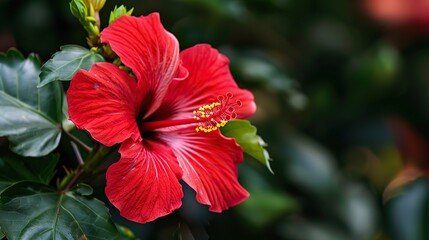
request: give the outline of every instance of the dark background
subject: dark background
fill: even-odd
[[[116,222],[132,229],[141,239],[204,239],[209,236],[213,239],[301,239],[305,240],[368,239],[381,240],[388,239],[409,240],[428,239],[429,199],[429,184],[427,179],[429,122],[429,23],[422,14],[429,12],[417,4],[425,1],[376,0],[361,1],[331,0],[152,0],[125,1],[108,0],[101,14],[102,25],[106,27],[110,10],[116,5],[125,4],[128,8],[135,7],[133,15],[145,15],[154,11],[160,12],[164,26],[177,37],[183,49],[202,42],[210,43],[231,59],[231,70],[240,86],[253,91],[259,110],[251,120],[258,128],[258,132],[268,144],[274,175],[250,157],[240,167],[240,180],[252,195],[246,202],[222,214],[208,213],[206,207],[195,203],[193,191],[186,187],[183,207],[171,215],[144,225],[134,224],[118,217],[116,209],[111,209]],[[68,1],[36,0],[0,0],[0,52],[14,46],[26,55],[35,51],[44,62],[64,44],[76,44],[86,46],[85,32],[69,11]],[[400,1],[399,13],[380,14],[371,2],[381,2],[382,10],[390,11]],[[102,194],[104,185],[95,187]],[[400,14],[407,9],[408,18]]]

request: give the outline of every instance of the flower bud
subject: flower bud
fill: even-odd
[[[94,11],[95,12],[99,12],[103,7],[106,1],[107,0],[84,0],[87,7],[90,8],[91,8],[91,5]]]
[[[131,15],[134,9],[134,8],[127,10],[128,9],[124,6],[122,5],[118,7],[116,5],[113,11],[111,11],[109,21],[109,25],[122,16],[126,15],[129,16]]]

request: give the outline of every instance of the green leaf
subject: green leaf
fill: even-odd
[[[412,239],[421,240],[428,239],[429,233],[427,230],[427,222],[429,218],[429,212],[428,208],[429,200],[429,181],[425,178],[422,177],[404,187],[400,193],[395,197],[389,200],[385,205],[387,225],[390,235],[393,240]]]
[[[250,197],[244,202],[237,206],[236,210],[240,216],[246,223],[247,226],[253,229],[264,229],[274,222],[286,216],[286,215],[295,214],[301,209],[300,202],[290,195],[280,190],[273,185],[272,177],[269,176],[269,173],[262,171],[254,166],[248,164],[240,165],[240,182],[250,194]]]
[[[79,69],[89,70],[92,65],[97,62],[101,62],[105,61],[103,57],[99,54],[93,52],[83,47],[76,45],[66,45],[61,47],[59,51],[54,54],[51,59],[42,66],[40,76],[40,82],[38,87],[41,87],[53,81],[62,80],[69,81]]]
[[[138,239],[130,229],[121,225],[116,224],[116,226],[119,232],[120,232],[120,236],[119,238],[123,240],[138,240]]]
[[[127,16],[131,16],[132,12],[133,12],[134,8],[132,8],[129,10],[127,10],[125,6],[122,5],[118,7],[116,5],[113,11],[111,11],[109,19],[109,25],[122,16],[127,15]]]
[[[298,204],[294,199],[287,195],[283,193],[273,190],[267,190],[263,191],[259,191],[251,192],[249,199],[240,204],[237,209],[243,218],[256,227],[264,227],[280,217],[288,213],[295,212],[298,208]]]
[[[0,203],[0,225],[9,240],[32,239],[44,240],[61,239],[118,239],[119,233],[111,219],[108,210],[102,202],[94,198],[79,196],[73,192],[61,193],[50,187],[42,184],[27,182],[20,182],[10,187],[1,194]]]
[[[228,122],[225,126],[221,128],[221,131],[224,136],[234,138],[237,142],[242,148],[244,152],[248,154],[260,162],[266,165],[270,172],[274,173],[273,172],[270,166],[270,158],[268,152],[264,148],[266,144],[261,137],[257,135],[257,131],[256,127],[252,126],[249,121],[245,120],[233,120]]]
[[[11,145],[11,149],[20,155],[33,157],[46,155],[56,148],[59,142],[61,134],[60,124],[62,119],[62,101],[61,97],[63,93],[58,83],[53,83],[41,88],[37,88],[41,63],[36,56],[32,54],[26,59],[16,50],[12,49],[5,54],[0,55],[0,136],[7,136]]]
[[[340,188],[341,182],[341,175],[335,164],[335,160],[331,153],[322,146],[308,137],[293,130],[282,131],[282,129],[280,134],[287,136],[281,143],[282,147],[281,152],[281,157],[288,160],[283,162],[283,171],[281,175],[286,181],[297,187],[303,192],[322,198],[328,198],[331,200],[337,199],[337,197],[331,193]]]
[[[345,229],[341,229],[338,224],[334,225],[327,221],[306,219],[306,218],[299,216],[296,218],[289,218],[279,224],[278,230],[279,229],[278,233],[281,239],[306,239],[314,240],[312,239],[322,240],[336,240],[357,239],[361,238],[354,238],[345,232]]]
[[[0,158],[0,193],[9,186],[17,182],[25,180],[37,182],[47,184],[51,181],[54,176],[56,166],[58,162],[58,155],[50,154],[46,156],[37,158],[23,157],[15,154],[11,152],[2,152]]]

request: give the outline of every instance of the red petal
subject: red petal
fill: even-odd
[[[179,45],[177,39],[163,28],[158,13],[154,13],[147,16],[138,17],[127,16],[121,17],[108,27],[101,33],[101,41],[110,44],[111,47],[125,65],[131,68],[138,79],[138,83],[144,105],[141,107],[145,110],[143,118],[145,118],[152,113],[159,107],[171,81],[178,74],[179,56]]]
[[[159,112],[162,112],[164,108],[177,114],[173,117],[185,118],[192,114],[192,111],[201,106],[217,101],[217,97],[221,95],[225,96],[228,92],[233,94],[233,100],[240,100],[242,103],[242,107],[236,108],[237,118],[246,118],[252,115],[256,111],[256,107],[252,93],[246,90],[240,89],[235,82],[229,70],[229,62],[228,58],[218,52],[217,50],[206,44],[201,44],[184,50],[181,54],[182,65],[189,71],[189,77],[181,81],[173,81],[165,97],[163,105]]]
[[[116,163],[109,167],[106,176],[106,194],[112,204],[120,210],[122,216],[135,222],[144,223],[166,215],[170,213],[181,206],[181,201],[183,194],[179,180],[181,177],[181,170],[171,150],[163,144],[152,141],[135,142],[129,140],[121,144],[119,151],[121,154],[121,159]]]
[[[194,128],[185,128],[172,133],[166,133],[162,138],[169,143],[172,148],[183,171],[183,180],[197,192],[196,197],[197,201],[203,204],[210,205],[209,210],[215,212],[220,212],[240,203],[250,195],[239,183],[237,177],[237,164],[242,161],[242,149],[236,144],[235,140],[222,137],[218,130],[208,133],[196,133]]]
[[[72,79],[67,94],[68,105],[70,118],[76,125],[79,128],[88,130],[93,138],[105,145],[109,146],[123,141],[129,138],[140,141],[141,137],[136,121],[136,117],[139,110],[135,92],[137,85],[134,79],[130,77],[116,66],[109,63],[97,63],[88,72],[83,70],[77,72]]]

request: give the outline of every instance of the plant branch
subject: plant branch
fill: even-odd
[[[67,192],[75,183],[83,173],[91,174],[96,170],[98,166],[104,158],[107,155],[111,152],[111,148],[106,147],[101,145],[97,143],[89,154],[85,159],[83,165],[79,165],[76,169],[67,174],[60,182],[58,185],[58,189],[63,193]]]
[[[78,161],[79,165],[84,165],[84,162],[81,155],[79,150],[75,142],[70,142],[74,152],[75,152],[76,157]]]
[[[83,148],[85,148],[83,149],[89,153],[92,152],[93,149],[87,145],[82,141],[78,138],[73,135],[67,131],[63,129],[63,131],[70,139],[71,140],[76,143]]]

